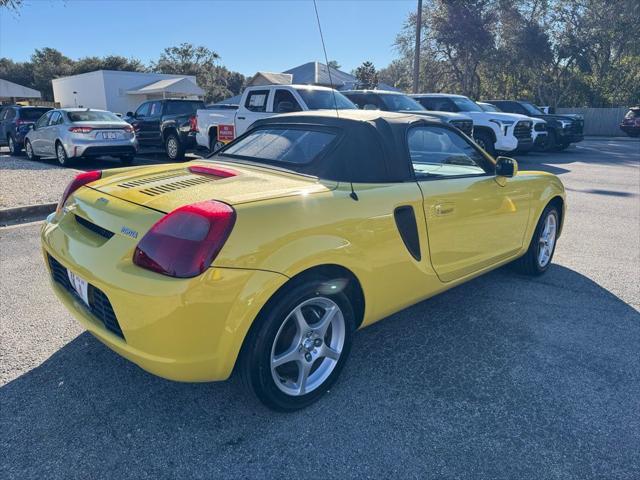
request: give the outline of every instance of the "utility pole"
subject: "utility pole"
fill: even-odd
[[[415,46],[413,72],[413,93],[418,93],[419,87],[420,56],[421,32],[422,4],[422,0],[418,0],[418,4],[416,20],[416,33]]]

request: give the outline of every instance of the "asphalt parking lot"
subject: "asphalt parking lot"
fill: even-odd
[[[80,328],[51,292],[40,252],[37,222],[0,228],[0,341],[0,478],[286,478],[435,478],[638,479],[640,472],[640,142],[626,139],[590,139],[569,150],[549,155],[535,154],[519,157],[520,170],[545,170],[560,175],[568,194],[568,215],[551,270],[541,278],[522,277],[505,267],[415,306],[358,333],[348,365],[333,390],[311,408],[292,414],[275,414],[245,395],[238,381],[207,384],[179,384],[156,378],[117,356]]]

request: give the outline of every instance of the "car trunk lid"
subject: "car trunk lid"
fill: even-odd
[[[162,212],[169,212],[181,206],[207,200],[219,200],[231,205],[300,194],[306,195],[330,190],[336,187],[335,182],[320,181],[316,178],[272,169],[219,162],[194,161],[186,164],[179,164],[145,167],[115,173],[92,184],[93,189],[118,198]]]

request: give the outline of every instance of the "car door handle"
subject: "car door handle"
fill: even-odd
[[[246,119],[245,118],[244,116],[240,116],[238,117],[237,118],[237,119],[242,120]]]
[[[441,203],[435,205],[434,209],[437,216],[441,216],[448,215],[454,212],[455,208],[453,203]]]

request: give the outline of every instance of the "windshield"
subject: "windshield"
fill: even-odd
[[[221,156],[243,159],[253,161],[266,161],[270,163],[301,164],[307,164],[311,162],[323,152],[336,137],[335,132],[324,130],[315,130],[296,128],[274,127],[255,130],[222,151]]]
[[[527,113],[534,115],[539,115],[544,114],[539,108],[530,103],[526,102],[522,102],[521,104],[523,108],[527,111]]]
[[[301,88],[296,90],[302,98],[310,110],[336,109],[357,109],[356,105],[352,103],[349,99],[342,94],[336,91],[326,90],[321,90],[303,89]]]
[[[48,108],[26,108],[20,110],[20,117],[22,120],[33,121],[37,120],[41,116],[48,111],[52,109]]]
[[[68,117],[71,122],[82,122],[105,121],[110,121],[121,122],[123,121],[114,114],[110,112],[102,111],[73,111],[69,112],[66,112]]]
[[[478,104],[482,109],[483,110],[487,112],[502,112],[497,107],[491,104],[481,103],[483,104]]]
[[[389,111],[418,110],[426,110],[421,104],[409,97],[405,95],[397,94],[381,94],[380,97],[386,106]]]
[[[466,97],[449,97],[455,104],[458,107],[459,111],[474,112],[482,112],[483,110],[473,101]]]

